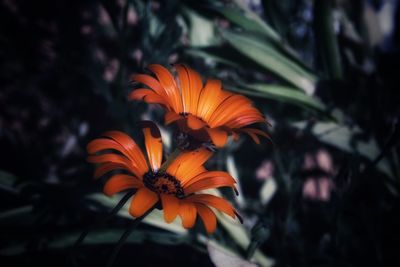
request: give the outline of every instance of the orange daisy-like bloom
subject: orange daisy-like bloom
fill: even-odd
[[[254,107],[249,99],[241,95],[222,90],[221,83],[219,80],[209,79],[204,86],[199,74],[187,66],[179,64],[175,65],[177,73],[176,81],[173,76],[167,69],[160,65],[152,64],[147,68],[156,75],[155,76],[140,74],[133,75],[131,80],[145,85],[151,89],[140,88],[133,91],[129,96],[130,99],[139,100],[143,100],[148,103],[154,103],[162,105],[167,111],[165,115],[165,124],[176,122],[182,132],[187,134],[202,142],[212,141],[216,147],[223,147],[226,143],[229,135],[233,135],[235,141],[238,139],[238,134],[242,132],[247,133],[256,143],[260,143],[259,136],[269,137],[264,131],[256,128],[247,128],[247,126],[255,123],[266,122],[265,117]]]
[[[235,181],[228,173],[219,171],[207,171],[202,165],[213,155],[208,149],[202,148],[194,151],[181,153],[163,172],[162,158],[163,152],[160,132],[155,124],[146,121],[142,123],[142,129],[144,133],[147,159],[143,154],[140,148],[128,135],[118,131],[111,131],[104,134],[102,138],[96,139],[89,143],[87,149],[89,154],[88,161],[99,164],[95,171],[95,177],[99,177],[111,171],[122,170],[127,173],[114,174],[106,183],[104,187],[104,193],[109,196],[125,190],[137,190],[131,202],[129,210],[130,214],[135,217],[140,217],[161,200],[165,222],[170,223],[179,215],[182,220],[183,227],[190,228],[194,225],[198,214],[202,220],[208,233],[214,232],[216,225],[216,216],[210,207],[217,209],[235,218],[238,214],[227,200],[210,194],[198,193],[202,190],[226,186],[235,189]]]

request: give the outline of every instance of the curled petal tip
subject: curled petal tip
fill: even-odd
[[[235,186],[233,186],[233,190],[234,190],[236,196],[239,196],[239,192]]]
[[[234,211],[234,213],[242,225],[243,223],[243,217],[242,219],[241,215],[238,214],[237,211]]]

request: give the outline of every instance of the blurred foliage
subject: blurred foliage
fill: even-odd
[[[342,266],[400,266],[397,245],[400,240],[400,151],[398,142],[400,133],[400,95],[398,89],[400,82],[399,6],[398,1],[250,0],[153,1],[135,0],[107,1],[31,1],[5,0],[0,3],[0,139],[3,156],[0,162],[1,234],[0,254],[3,266],[29,266],[36,264],[70,266],[101,265],[131,219],[125,208],[103,225],[99,224],[121,197],[107,198],[100,194],[101,183],[92,181],[92,170],[85,161],[85,146],[89,141],[109,129],[124,130],[140,141],[136,123],[144,118],[156,120],[162,125],[162,114],[160,110],[141,103],[127,101],[126,95],[132,89],[128,76],[144,69],[150,63],[168,64],[185,62],[206,77],[221,78],[226,89],[248,95],[265,114],[271,123],[270,131],[273,143],[265,141],[259,147],[245,139],[217,152],[209,168],[226,169],[239,180],[240,197],[235,198],[225,191],[218,192],[233,200],[244,218],[243,226],[219,214],[219,229],[213,236],[206,236],[200,222],[191,233],[181,228],[179,222],[165,224],[158,211],[154,212],[129,239],[117,262],[119,266],[152,266],[160,264],[179,266]],[[87,227],[93,230],[77,251],[71,248],[79,233]],[[169,143],[173,142],[164,128],[163,134]]]

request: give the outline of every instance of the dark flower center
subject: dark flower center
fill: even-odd
[[[201,136],[201,138],[197,138],[197,137],[187,133],[180,131],[176,131],[174,134],[174,139],[176,143],[178,148],[182,151],[186,151],[187,150],[192,151],[197,149],[201,147],[205,147],[212,151],[215,151],[215,146],[211,143],[213,142],[206,140],[208,139],[203,137],[205,136]]]
[[[182,116],[184,117],[186,117],[191,113],[186,112],[182,112],[178,114]]]
[[[184,196],[184,192],[179,180],[172,176],[167,173],[155,173],[151,171],[148,171],[143,177],[143,179],[145,186],[154,192],[161,194],[161,193],[166,194],[174,195],[179,198],[183,198]]]

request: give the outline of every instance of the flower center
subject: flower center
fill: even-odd
[[[143,179],[145,186],[154,192],[161,194],[161,193],[166,194],[174,195],[179,198],[183,198],[184,196],[184,192],[179,180],[172,176],[167,173],[153,173],[152,171],[148,171],[143,177]]]

